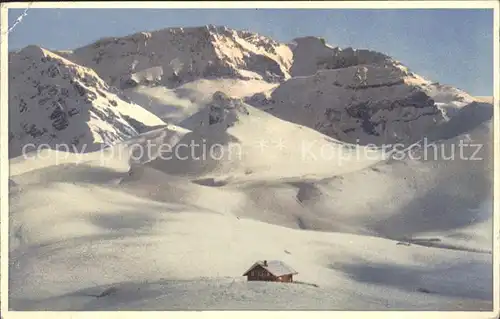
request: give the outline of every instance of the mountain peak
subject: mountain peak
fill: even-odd
[[[9,149],[11,157],[20,155],[23,151],[23,147],[30,144],[34,148],[44,145],[51,147],[58,145],[77,148],[83,147],[87,151],[136,135],[145,126],[162,125],[162,121],[138,106],[127,103],[114,93],[107,84],[91,69],[77,65],[50,51],[37,46],[29,46],[19,51],[12,53],[9,58]]]
[[[289,78],[288,70],[291,66],[292,54],[288,46],[252,32],[235,30],[224,26],[207,25],[202,27],[174,28],[168,28],[150,32],[141,32],[120,38],[112,37],[102,39],[92,44],[77,49],[65,55],[76,63],[94,69],[108,84],[122,88],[147,84],[135,81],[135,73],[150,69],[161,70],[161,78],[157,77],[157,84],[169,87],[174,87],[201,78],[220,78],[251,79],[264,80],[270,82],[281,82]]]
[[[347,68],[353,66],[374,65],[378,65],[396,68],[401,71],[407,71],[407,68],[403,66],[400,62],[383,53],[371,50],[363,49],[355,49],[351,47],[344,48],[334,47],[326,43],[323,38],[311,36],[304,36],[306,37],[295,38],[289,46],[293,52],[293,64],[290,70],[291,76],[305,76],[314,75],[318,70]]]
[[[41,47],[37,45],[29,45],[15,52],[10,52],[15,54],[27,57],[34,57],[32,58],[38,57],[45,56],[45,54],[46,50]]]

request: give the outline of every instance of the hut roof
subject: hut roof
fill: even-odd
[[[282,261],[278,260],[269,260],[267,261],[258,261],[253,264],[243,275],[244,276],[249,275],[247,274],[257,266],[260,266],[266,270],[273,275],[277,277],[285,275],[294,275],[298,273],[292,268],[286,264]]]

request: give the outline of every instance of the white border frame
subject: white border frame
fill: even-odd
[[[500,77],[499,49],[500,39],[499,1],[490,1],[311,1],[275,2],[269,1],[242,2],[193,1],[185,2],[177,1],[168,3],[143,1],[118,3],[114,2],[107,3],[103,1],[85,2],[25,2],[0,4],[0,32],[1,36],[0,51],[0,162],[1,260],[1,306],[2,317],[15,318],[67,317],[76,318],[93,317],[97,315],[101,318],[127,318],[144,315],[143,311],[121,312],[34,312],[8,311],[8,304],[8,230],[9,223],[8,212],[8,178],[3,178],[9,175],[8,146],[8,43],[8,27],[7,10],[17,8],[80,8],[220,8],[343,8],[384,9],[449,8],[494,9],[494,159],[500,155],[500,123],[499,119]],[[147,317],[162,318],[166,315],[181,318],[194,318],[202,316],[208,316],[232,318],[236,315],[240,318],[267,315],[274,318],[288,318],[292,316],[312,315],[316,318],[328,318],[333,315],[337,318],[355,318],[360,315],[377,316],[389,318],[472,318],[500,318],[500,300],[499,295],[500,277],[500,223],[500,201],[494,201],[493,232],[493,286],[494,296],[492,312],[409,311],[405,312],[391,311],[367,311],[353,312],[331,311],[212,311],[178,311],[166,312],[146,311]],[[494,161],[494,199],[499,195],[500,161]]]

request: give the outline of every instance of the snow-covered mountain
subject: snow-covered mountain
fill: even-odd
[[[11,53],[9,57],[9,149],[10,157],[16,157],[26,151],[30,152],[43,145],[47,147],[70,147],[69,151],[91,151],[103,146],[130,138],[149,128],[164,124],[164,122],[138,105],[132,104],[125,100],[121,93],[116,91],[105,82],[91,69],[77,65],[50,51],[36,46],[29,46],[18,52]]]
[[[307,126],[336,139],[350,143],[366,144],[411,143],[424,137],[426,131],[446,121],[455,110],[475,100],[471,96],[457,89],[433,83],[412,72],[400,62],[385,54],[368,50],[332,47],[319,37],[303,37],[286,44],[252,32],[235,30],[220,26],[206,26],[186,28],[171,28],[150,32],[141,32],[126,37],[102,39],[90,45],[62,53],[67,58],[77,63],[94,69],[108,84],[132,93],[128,95],[137,102],[143,102],[143,96],[153,100],[158,90],[172,89],[201,80],[217,81],[223,79],[244,82],[250,80],[279,85],[267,98],[261,91],[247,100],[248,104],[264,108],[272,114],[285,120]],[[163,119],[166,115],[161,106],[148,109]],[[231,88],[227,88],[224,92],[232,96]],[[194,114],[200,107],[196,107],[187,116]],[[164,109],[173,106],[164,104]]]
[[[313,37],[294,39],[293,48],[294,60],[290,72],[293,78],[283,83],[268,95],[258,93],[247,100],[251,104],[264,108],[272,114],[285,120],[310,127],[339,140],[351,143],[377,145],[399,143],[409,144],[425,137],[425,133],[446,121],[454,110],[474,101],[472,97],[459,90],[433,83],[415,74],[399,62],[384,54],[375,51],[333,48],[319,38]]]
[[[132,87],[139,84],[155,84],[172,87],[201,78],[218,78],[225,77],[243,79],[261,79],[271,82],[279,82],[289,78],[288,70],[291,64],[292,54],[288,46],[277,42],[269,38],[245,31],[239,31],[217,26],[186,28],[171,28],[150,32],[142,32],[120,38],[106,38],[84,47],[79,48],[64,55],[77,63],[94,69],[105,80],[110,84],[122,88]]]
[[[54,52],[34,46],[10,55],[9,105],[12,157],[27,143],[96,145],[80,155],[45,149],[38,156],[10,158],[9,306],[17,310],[205,310],[209,309],[438,310],[492,310],[492,262],[493,106],[484,99],[475,98],[459,89],[425,80],[388,55],[367,50],[334,48],[317,37],[303,37],[287,45],[250,32],[210,26],[144,32],[121,38],[108,38],[75,50]],[[281,259],[298,271],[295,284],[247,283],[240,275],[257,260]],[[393,148],[371,148],[368,144],[391,144]],[[407,149],[394,148],[396,142],[413,146]]]

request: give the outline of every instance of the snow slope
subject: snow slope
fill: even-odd
[[[232,180],[237,179],[250,180],[254,174],[260,179],[265,177],[273,179],[295,177],[318,174],[338,174],[360,169],[371,165],[384,158],[383,152],[352,145],[345,145],[307,128],[283,121],[262,111],[243,103],[241,99],[232,98],[221,92],[215,92],[211,102],[202,110],[180,123],[182,127],[188,128],[192,131],[185,135],[172,151],[148,164],[155,168],[171,174],[202,178],[225,175]],[[355,156],[358,152],[363,156]]]
[[[65,310],[147,310],[288,309],[343,309],[362,310],[426,309],[457,310],[465,305],[468,310],[488,309],[489,278],[485,275],[488,271],[488,259],[476,254],[443,250],[431,251],[427,248],[409,248],[387,240],[341,234],[316,234],[206,213],[175,212],[176,208],[171,206],[156,207],[140,202],[141,214],[121,210],[119,224],[113,208],[118,203],[111,203],[100,212],[81,219],[73,218],[78,226],[63,218],[56,219],[63,225],[76,226],[88,235],[42,246],[35,251],[18,256],[10,302],[14,309]],[[261,256],[276,256],[295,266],[300,273],[295,279],[316,284],[320,287],[242,282],[241,273]],[[473,273],[474,284],[463,287],[456,274],[463,275],[464,270]],[[51,282],[50,286],[40,289],[35,282]],[[97,198],[111,196],[109,192],[97,192]],[[110,295],[99,298],[93,297],[107,291]],[[36,259],[36,268],[28,266]],[[240,247],[251,247],[243,253]],[[121,258],[114,257],[119,250]],[[419,288],[431,293],[418,292]],[[142,217],[147,214],[149,222]],[[130,199],[127,204],[135,204]]]
[[[491,209],[476,210],[479,206],[492,201],[491,105],[468,106],[462,110],[463,116],[457,116],[430,139],[422,141],[409,151],[394,149],[394,153],[336,142],[309,129],[281,121],[247,105],[241,104],[248,113],[228,113],[222,122],[199,128],[192,127],[192,132],[183,136],[179,143],[183,145],[200,144],[193,154],[186,150],[171,158],[158,158],[147,165],[169,174],[188,178],[196,183],[214,188],[211,192],[239,192],[239,202],[248,200],[248,204],[227,208],[239,214],[271,223],[296,228],[369,234],[401,240],[422,236],[430,238],[426,233],[435,231],[435,238],[458,229],[478,226],[483,228],[465,242],[456,243],[465,249],[491,252],[491,232],[486,231],[492,224]],[[201,161],[203,154],[202,144],[209,150],[212,144],[224,144],[226,157],[211,161],[210,155]],[[197,115],[191,124],[197,124],[202,119],[209,121],[209,111]],[[200,205],[209,209],[217,209],[218,204],[210,205],[199,199]],[[475,125],[474,129],[463,132],[467,125]],[[195,194],[188,199],[199,202]],[[423,244],[433,244],[425,240]],[[265,144],[262,150],[260,142]]]
[[[122,157],[113,157],[118,146],[102,151],[108,153],[106,162],[100,161],[100,152],[83,154],[79,165],[47,165],[35,170],[27,160],[12,161],[11,222],[11,278],[10,303],[15,309],[80,310],[262,309],[326,309],[379,310],[396,309],[491,310],[491,254],[487,253],[492,238],[484,238],[487,225],[492,225],[487,201],[489,162],[441,161],[388,160],[370,168],[359,168],[349,173],[329,171],[315,164],[317,177],[283,177],[283,170],[275,175],[267,170],[256,170],[251,178],[229,179],[230,173],[217,175],[226,181],[220,185],[180,174],[169,175],[142,165],[133,167]],[[319,286],[297,285],[280,286],[272,283],[245,283],[240,276],[256,259],[282,259],[299,271],[296,280]],[[487,121],[468,133],[472,139],[487,138],[490,127]],[[53,163],[57,152],[45,151],[45,164]],[[230,104],[235,101],[219,94],[215,99]],[[291,123],[283,122],[280,132],[283,137]],[[473,204],[485,201],[483,209],[471,210]],[[281,121],[263,112],[274,124]],[[290,128],[290,134],[296,138],[299,133]],[[273,304],[269,304],[269,294],[275,295]],[[233,127],[243,126],[240,117]],[[55,222],[46,224],[47,215]],[[422,208],[429,209],[429,214],[422,214]],[[149,133],[140,139],[157,136]],[[180,141],[191,133],[184,132]],[[442,210],[454,202],[456,206]]]
[[[9,59],[9,124],[9,157],[15,157],[44,145],[54,148],[58,145],[69,147],[71,151],[91,151],[103,146],[127,139],[150,127],[164,125],[163,121],[139,106],[123,100],[121,94],[108,86],[93,70],[79,66],[45,49],[35,46],[29,46],[18,52],[11,53]],[[25,144],[30,148],[23,151]]]
[[[307,310],[492,310],[492,106],[457,89],[425,80],[386,55],[370,51],[333,48],[314,38],[297,39],[289,47],[251,33],[216,27],[198,28],[173,28],[116,39],[106,39],[80,49],[55,54],[33,46],[21,51],[33,61],[30,71],[39,65],[33,58],[60,61],[59,68],[84,88],[84,96],[97,97],[81,113],[90,115],[104,107],[117,121],[77,118],[57,136],[62,141],[72,140],[76,128],[90,129],[89,142],[99,141],[99,131],[108,130],[119,136],[110,147],[84,152],[45,150],[27,157],[10,157],[9,308],[17,310]],[[240,275],[257,260],[282,260],[298,271],[294,284],[248,283]],[[15,83],[16,92],[30,92],[27,75],[18,75],[31,65],[17,63],[10,75],[24,80]],[[26,118],[42,123],[44,108],[33,106],[30,117],[18,116],[18,122]],[[72,92],[63,75],[59,78],[39,78]],[[122,104],[116,107],[108,106],[96,89]],[[79,94],[68,95],[66,104],[80,106]],[[359,144],[391,142],[391,148],[371,147]],[[165,75],[176,71],[178,82]],[[117,134],[129,126],[131,134]],[[412,148],[398,148],[397,141]],[[220,69],[209,66],[212,59]],[[136,128],[139,121],[147,127]]]
[[[140,85],[123,91],[128,98],[169,123],[179,123],[202,109],[210,101],[212,96],[215,92],[220,91],[236,98],[243,98],[248,97],[260,92],[266,92],[271,90],[278,85],[260,80],[250,80],[224,79],[220,79],[200,79],[184,84],[172,89],[162,86],[154,86]]]
[[[153,174],[146,185],[144,180],[133,190],[126,190],[113,182],[119,174],[127,174],[115,168],[109,168],[117,175],[107,174],[107,178],[88,180],[89,173],[104,167],[81,166],[64,168],[82,180],[68,179],[56,182],[41,178],[37,184],[18,178],[18,187],[11,194],[11,267],[10,304],[14,309],[77,310],[106,310],[237,309],[284,309],[345,309],[346,304],[351,309],[448,309],[488,309],[488,300],[492,290],[488,271],[491,255],[415,246],[406,247],[388,239],[338,233],[324,233],[291,229],[244,218],[237,218],[226,209],[232,196],[229,192],[214,193],[204,201],[218,203],[219,211],[202,209],[192,204],[182,204],[177,201],[183,198],[182,192],[169,202],[159,202],[135,192],[154,185]],[[298,270],[296,280],[318,285],[320,287],[268,284],[249,284],[241,282],[241,275],[256,259],[271,258],[282,259]],[[163,188],[161,193],[174,195],[180,188]],[[107,291],[111,295],[97,299],[93,296],[103,293],[109,286],[116,289]],[[270,293],[276,296],[273,306],[267,301]],[[53,223],[44,222],[49,214]],[[203,187],[191,184],[191,190]],[[42,215],[39,207],[47,207]],[[166,183],[170,179],[158,178]]]

